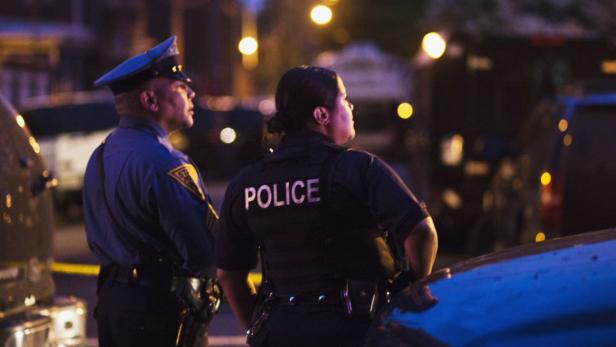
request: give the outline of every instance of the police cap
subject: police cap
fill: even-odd
[[[172,36],[161,43],[145,52],[130,58],[121,63],[95,81],[95,86],[109,86],[113,94],[118,94],[130,91],[137,87],[141,84],[155,77],[166,77],[191,83],[190,78],[184,73],[182,65],[179,64],[178,59],[179,53],[176,42],[177,40],[176,36]]]

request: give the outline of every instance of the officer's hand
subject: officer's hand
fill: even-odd
[[[391,293],[394,295],[400,292],[413,283],[419,279],[417,275],[411,270],[406,270],[398,273],[390,282],[389,288]]]
[[[420,281],[420,282],[415,283],[410,287],[410,291],[409,295],[412,301],[413,305],[410,310],[414,312],[420,312],[425,310],[435,305],[438,301],[438,299],[432,295],[429,287]]]
[[[399,305],[402,312],[421,312],[426,310],[438,303],[438,298],[432,295],[428,283],[438,280],[451,278],[451,272],[449,268],[444,268],[427,276],[415,282],[404,290],[403,295],[402,304]]]
[[[433,296],[428,286],[424,283],[420,281],[413,284],[405,289],[395,301],[395,305],[402,313],[409,312],[421,312],[426,310],[433,306],[438,302],[437,298]]]

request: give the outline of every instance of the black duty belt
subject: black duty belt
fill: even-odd
[[[330,290],[321,292],[292,295],[280,295],[276,293],[272,293],[274,300],[273,304],[288,304],[292,305],[309,304],[328,304],[341,305],[349,316],[372,317],[380,307],[388,301],[388,293],[380,287],[377,282],[360,280],[346,280],[344,287],[340,290]]]
[[[102,282],[111,281],[128,284],[128,283],[141,285],[144,286],[153,286],[172,289],[173,275],[172,271],[164,266],[149,265],[145,266],[136,266],[117,264],[111,264],[102,267],[100,275]]]
[[[341,290],[332,290],[316,293],[306,293],[294,295],[282,295],[274,294],[277,302],[281,304],[297,305],[320,304],[328,304],[343,305],[343,300],[341,294]]]

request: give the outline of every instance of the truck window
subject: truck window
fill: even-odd
[[[115,127],[118,121],[114,105],[109,102],[102,102],[98,103],[78,104],[35,109],[24,111],[23,115],[33,135],[37,137],[49,137],[64,133],[79,132],[90,132],[107,129]]]
[[[614,138],[616,134],[616,106],[606,106],[600,107],[587,107],[579,108],[574,117],[571,127],[570,133],[572,137],[572,141],[567,156],[567,170],[574,172],[596,172],[602,170],[616,170],[616,160],[614,160],[613,155],[616,151],[616,139]]]
[[[616,174],[616,162],[613,157],[616,152],[616,142],[614,138],[616,131],[616,106],[595,106],[593,107],[582,107],[577,109],[570,126],[571,144],[563,148],[564,185],[562,207],[562,235],[597,230],[616,226],[614,202],[616,198],[616,185],[613,178]]]

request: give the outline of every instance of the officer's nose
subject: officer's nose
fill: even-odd
[[[196,95],[193,89],[189,86],[187,88],[188,92],[188,96],[190,99],[194,99],[195,95]]]

